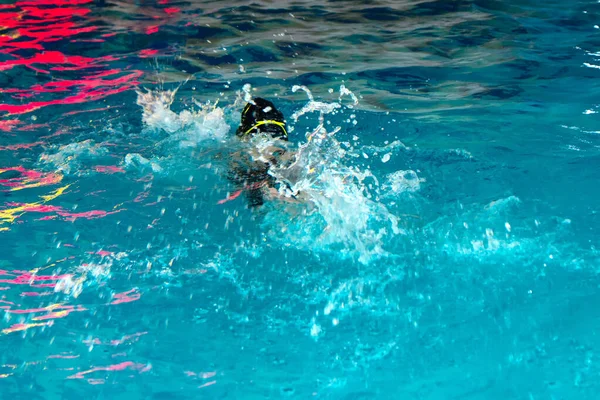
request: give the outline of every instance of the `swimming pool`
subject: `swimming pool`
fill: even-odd
[[[598,391],[599,264],[597,206],[600,151],[598,135],[599,2],[459,1],[303,1],[285,2],[25,0],[0,5],[0,228],[2,255],[0,259],[0,398],[69,399],[325,398],[330,399],[596,399]],[[227,177],[227,162],[240,145],[234,134],[246,99],[268,97],[287,117],[291,147],[302,152],[302,169],[277,171],[279,178],[293,178],[310,197],[306,205],[274,201],[252,210]]]

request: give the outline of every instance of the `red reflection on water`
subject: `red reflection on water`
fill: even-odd
[[[103,107],[99,108],[85,110],[81,110],[68,112],[63,114],[64,116],[75,115],[81,113],[85,113],[96,112],[105,111],[110,109],[110,107]],[[61,134],[62,133],[57,133],[59,134],[54,134],[57,136]]]
[[[151,57],[156,55],[157,53],[158,55],[158,50],[150,49],[145,49],[147,50],[142,50],[139,55],[142,58]]]
[[[69,36],[74,36],[83,33],[94,32],[98,27],[88,27],[78,28],[76,24],[71,22],[65,23],[55,24],[50,27],[47,26],[31,28],[22,28],[18,29],[18,34],[23,37],[28,37],[35,38],[29,43],[34,44],[38,44],[41,42],[51,42],[61,40]],[[19,41],[14,43],[20,43]]]
[[[0,8],[0,24],[6,34],[0,36],[0,53],[11,54],[18,58],[22,58],[14,53],[21,49],[44,50],[44,43],[58,41],[70,36],[96,31],[97,27],[93,26],[80,26],[73,21],[73,17],[84,17],[92,11],[88,8],[77,7],[82,4],[91,3],[91,0],[71,0],[67,1],[53,0],[49,1],[42,0],[29,2],[23,1],[17,2],[13,5],[7,5]]]
[[[123,48],[122,39],[133,32],[141,36],[162,31],[165,23],[174,23],[182,12],[178,7],[123,5],[119,2],[114,5],[121,14],[130,7],[139,13],[133,18],[113,18],[98,16],[92,0],[26,0],[0,6],[0,74],[8,78],[0,88],[0,133],[4,136],[16,136],[17,132],[49,127],[67,120],[66,116],[82,113],[107,110],[107,104],[87,104],[135,88],[143,75],[142,71],[133,68],[130,61],[160,55],[157,49]],[[67,268],[54,268],[60,260],[32,271],[14,270],[0,270],[0,295],[11,300],[0,300],[3,315],[10,315],[20,322],[6,320],[0,327],[0,334],[23,334],[28,330],[43,329],[52,325],[54,321],[65,324],[63,318],[87,310],[82,306],[61,304],[70,298],[68,294],[54,291],[55,287],[73,277]],[[25,227],[32,222],[22,216],[35,211],[41,219],[56,219],[60,221],[101,218],[121,211],[122,209],[75,211],[64,203],[47,203],[62,192],[66,186],[29,203],[25,203],[31,190],[13,193],[9,203],[0,203],[0,223],[22,223]],[[56,184],[62,179],[62,174],[30,170],[21,166],[0,169],[0,191],[12,191]],[[145,373],[150,369],[150,365],[127,362],[101,367],[92,365],[85,368],[64,368],[74,370],[70,378],[77,379],[86,378],[90,384],[104,383],[104,379],[94,379],[95,375],[106,375],[107,371],[131,370]],[[23,150],[50,143],[50,138],[70,134],[70,129],[63,127],[54,127],[40,135],[24,135],[17,141],[26,143],[3,143],[0,150]],[[115,294],[103,307],[127,307],[126,303],[141,299],[141,292],[135,289]],[[129,346],[148,332],[139,332],[109,341],[110,346]],[[32,123],[49,114],[23,115],[51,106],[51,113],[60,115],[58,121],[38,124]],[[96,172],[108,174],[125,173],[123,169],[115,165],[97,165]],[[71,244],[58,242],[59,251],[75,252]],[[80,356],[61,353],[47,358],[68,359]],[[98,250],[95,257],[109,257],[113,252]],[[62,303],[48,305],[49,297]],[[108,48],[115,49],[109,54],[101,52]],[[84,253],[86,244],[77,242]],[[80,105],[66,109],[65,105]],[[32,141],[26,142],[28,137],[36,137]],[[0,231],[9,230],[2,225]]]
[[[169,7],[164,9],[165,12],[170,15],[172,14],[179,13],[181,10],[179,8],[175,7]]]
[[[46,75],[52,80],[27,87],[8,87],[0,88],[0,96],[4,94],[11,96],[14,101],[8,101],[0,97],[0,111],[12,115],[24,114],[49,106],[81,104],[95,101],[136,88],[143,73],[139,70],[128,70],[128,68],[117,68],[111,63],[122,60],[123,56],[107,55],[92,57],[79,54],[68,54],[68,50],[49,48],[49,44],[62,41],[75,42],[100,43],[119,33],[114,31],[106,33],[106,26],[101,20],[91,17],[92,10],[84,5],[92,5],[92,0],[38,0],[34,1],[18,1],[14,4],[0,6],[0,25],[3,33],[0,37],[0,53],[5,55],[0,63],[0,72],[19,74],[22,67],[43,74],[35,80],[44,80]],[[44,125],[27,125],[16,119],[7,119],[0,122],[0,131],[31,130]],[[141,58],[157,54],[155,50],[148,49],[140,53]],[[151,26],[146,26],[150,33],[158,31],[158,25],[153,22]],[[61,72],[82,72],[76,76],[61,76]],[[169,16],[179,11],[172,7],[165,11]],[[14,79],[18,84],[21,79]]]
[[[28,89],[10,89],[0,90],[0,92],[5,92],[23,94],[27,94],[30,90],[39,93],[66,92],[73,92],[72,88],[79,87],[79,93],[69,96],[57,99],[45,101],[33,101],[28,103],[16,105],[14,104],[0,104],[0,111],[5,111],[11,114],[20,114],[30,112],[51,105],[55,105],[78,104],[98,100],[110,95],[120,93],[134,88],[138,83],[137,79],[142,75],[142,71],[134,71],[126,75],[111,79],[100,79],[100,77],[115,74],[117,70],[113,70],[90,76],[80,80],[69,80],[52,82],[42,85],[36,85]]]
[[[33,1],[19,1],[15,4],[18,6],[58,6],[56,7],[65,6],[71,6],[76,5],[87,4],[92,2],[92,0],[37,0]]]
[[[48,73],[48,71],[45,71],[32,67],[33,64],[58,65],[71,65],[71,67],[54,67],[49,69],[59,71],[76,70],[107,65],[102,63],[104,62],[118,60],[114,56],[109,56],[93,58],[78,56],[68,56],[61,52],[57,51],[46,51],[27,58],[22,58],[0,62],[0,71],[4,71],[19,65],[28,66],[37,71]],[[6,90],[3,90],[3,92],[10,92]]]

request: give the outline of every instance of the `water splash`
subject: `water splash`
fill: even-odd
[[[56,171],[59,171],[67,175],[83,175],[87,173],[85,166],[99,158],[107,155],[109,150],[100,143],[96,143],[92,140],[85,140],[83,141],[57,147],[53,147],[47,152],[40,155],[39,159],[39,163]]]
[[[293,91],[304,90],[310,100],[301,110],[293,114],[293,120],[308,112],[319,112],[320,125],[307,135],[305,143],[300,144],[292,164],[272,168],[270,172],[277,180],[283,184],[279,186],[280,195],[286,197],[295,197],[306,202],[309,208],[304,217],[295,223],[293,229],[286,229],[283,239],[287,243],[293,243],[318,247],[352,257],[365,264],[375,258],[386,254],[384,243],[393,236],[403,232],[399,225],[399,218],[389,212],[384,204],[378,202],[380,188],[379,179],[368,169],[361,169],[356,166],[350,166],[346,159],[348,152],[335,137],[341,128],[328,132],[323,125],[325,115],[333,112],[342,106],[338,103],[327,103],[315,101],[308,88],[301,86],[293,86]],[[271,219],[269,223],[277,223]]]
[[[387,191],[386,196],[398,195],[398,194],[406,192],[415,192],[420,190],[421,183],[425,182],[425,178],[419,178],[416,172],[412,170],[400,170],[388,175],[386,181],[383,185],[383,189]]]
[[[344,96],[348,96],[352,99],[353,103],[352,105],[347,105],[348,108],[352,108],[357,105],[359,103],[358,99],[355,94],[351,91],[343,84],[341,84],[339,90],[339,101],[340,105],[342,103],[342,99]]]
[[[270,137],[256,135],[242,145],[248,146],[255,161],[267,161],[264,155],[274,145],[284,148],[291,156],[289,160],[271,168],[270,173],[278,183],[279,199],[295,201],[299,199],[301,204],[273,202],[264,220],[263,231],[274,232],[284,228],[286,234],[271,235],[287,244],[291,243],[300,248],[329,252],[355,259],[364,264],[389,253],[385,249],[393,237],[405,233],[399,226],[400,219],[389,211],[380,200],[388,187],[380,184],[379,180],[369,168],[353,166],[349,157],[364,152],[336,139],[340,127],[329,130],[324,127],[326,115],[334,115],[344,107],[341,102],[344,97],[350,97],[353,105],[358,105],[358,98],[342,84],[338,101],[330,103],[316,100],[309,89],[304,86],[292,86],[292,92],[305,91],[309,101],[299,110],[292,114],[293,122],[303,115],[318,112],[319,126],[307,134],[304,142],[297,145],[287,142],[275,141]],[[252,102],[251,85],[245,84],[234,105],[219,108],[216,103],[198,104],[200,111],[185,110],[175,114],[171,109],[177,90],[138,92],[138,104],[143,108],[143,121],[149,129],[167,132],[169,144],[176,140],[179,146],[195,146],[210,139],[218,139],[218,145],[232,144],[224,139],[229,130],[225,117],[226,110],[238,108],[240,102]],[[161,159],[134,154],[127,154],[124,165],[126,169],[133,168],[158,172],[166,165]],[[386,184],[393,191],[418,190],[419,179],[409,184],[406,176],[403,187],[397,179]],[[395,142],[386,149],[390,151],[405,147],[399,142]],[[296,217],[289,228],[281,226],[288,223],[290,213]]]
[[[342,107],[340,103],[327,103],[315,101],[313,96],[310,90],[305,86],[296,85],[292,87],[292,92],[296,93],[299,89],[303,91],[307,94],[309,101],[303,108],[296,112],[292,114],[292,119],[297,123],[298,118],[303,115],[312,112],[319,112],[319,121],[321,125],[324,123],[324,115],[329,114]],[[342,96],[340,94],[340,102]]]
[[[149,172],[158,173],[163,170],[159,162],[153,161],[148,159],[137,153],[127,154],[124,159],[123,163],[125,170],[136,170],[142,172]]]
[[[178,142],[180,147],[192,147],[209,140],[224,140],[230,128],[225,119],[225,110],[217,106],[218,102],[213,103],[209,102],[203,104],[193,100],[198,109],[186,109],[176,114],[171,108],[177,89],[162,91],[158,90],[142,92],[138,91],[137,104],[143,108],[143,122],[150,129],[164,131],[170,135],[167,140]]]
[[[244,94],[244,101],[247,103],[254,104],[255,106],[255,102],[253,101],[251,92],[252,88],[250,84],[246,83],[248,84],[243,85],[242,91]]]
[[[107,281],[111,276],[112,259],[109,259],[102,264],[92,263],[84,263],[77,267],[73,273],[66,275],[59,280],[53,290],[58,293],[63,293],[76,299],[83,291],[84,287],[95,286]]]

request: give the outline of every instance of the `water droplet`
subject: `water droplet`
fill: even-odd
[[[312,337],[317,337],[321,332],[321,327],[315,323],[313,323],[310,333]]]

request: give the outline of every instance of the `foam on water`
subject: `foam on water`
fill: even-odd
[[[51,146],[47,152],[41,154],[39,158],[39,163],[45,167],[56,171],[60,171],[67,175],[83,175],[89,173],[89,163],[94,161],[101,157],[106,156],[109,152],[107,148],[101,143],[95,143],[93,140],[89,139],[83,141],[60,146]]]

